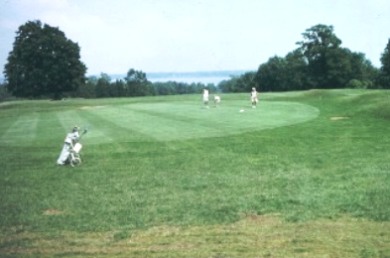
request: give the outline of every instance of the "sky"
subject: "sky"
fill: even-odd
[[[336,36],[342,40],[342,47],[348,48],[352,51],[364,53],[374,66],[381,67],[380,58],[390,38],[390,0],[220,0],[0,0],[0,66],[2,72],[12,49],[18,27],[29,21],[38,20],[53,27],[57,27],[65,33],[66,37],[80,46],[81,61],[87,66],[87,75],[97,75],[101,73],[116,74],[125,74],[131,68],[145,72],[184,72],[207,71],[241,70],[256,71],[260,64],[267,62],[269,58],[276,56],[283,57],[288,53],[297,48],[296,42],[303,40],[302,32],[318,24],[333,25]]]

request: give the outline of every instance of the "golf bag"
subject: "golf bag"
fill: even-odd
[[[57,161],[58,166],[59,165],[63,165],[70,164],[72,167],[77,166],[81,164],[81,161],[80,152],[82,148],[82,144],[79,141],[82,135],[83,135],[87,132],[86,128],[80,137],[78,133],[79,132],[73,132],[68,134],[66,138],[61,152]]]

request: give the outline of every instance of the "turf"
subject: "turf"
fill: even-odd
[[[259,107],[251,109],[247,94],[223,94],[220,106],[205,108],[197,95],[120,99],[48,101],[20,101],[0,103],[0,197],[0,255],[12,257],[29,256],[110,257],[114,256],[133,257],[284,257],[390,257],[390,219],[389,160],[390,91],[339,90],[313,90],[301,92],[275,93],[262,94]],[[88,128],[89,132],[83,137],[82,166],[75,168],[56,166],[55,162],[61,149],[64,136],[75,124]]]
[[[199,105],[196,101],[186,101],[177,102],[135,103],[117,105],[115,102],[104,105],[91,105],[92,103],[76,108],[72,106],[68,109],[62,110],[57,110],[47,113],[35,112],[19,116],[12,123],[1,137],[0,142],[9,145],[34,145],[39,141],[37,133],[37,122],[44,120],[45,128],[65,134],[74,124],[88,128],[91,132],[85,140],[88,145],[122,141],[131,142],[147,141],[151,142],[181,140],[202,138],[221,137],[253,131],[268,129],[300,123],[316,118],[319,112],[315,107],[297,102],[276,101],[272,102],[261,102],[258,108],[262,111],[248,107],[244,101],[230,101],[227,105],[216,107],[212,106],[207,108]],[[57,135],[50,134],[51,140],[56,140]]]

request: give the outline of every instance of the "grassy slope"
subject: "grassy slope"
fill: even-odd
[[[301,93],[264,94],[259,110],[248,110],[243,114],[237,113],[246,103],[247,96],[239,94],[225,95],[220,109],[201,110],[198,96],[180,96],[155,98],[52,102],[18,102],[0,106],[0,144],[1,161],[0,194],[1,224],[0,253],[47,252],[50,257],[53,253],[84,257],[88,252],[93,256],[123,252],[141,256],[202,256],[253,257],[256,253],[261,256],[319,256],[332,253],[337,257],[378,257],[390,255],[389,238],[390,201],[389,180],[389,147],[390,92],[322,91],[315,90]],[[84,138],[83,165],[76,169],[56,167],[54,163],[61,146],[58,142],[73,122],[90,126],[91,132]],[[285,122],[292,117],[302,123]]]

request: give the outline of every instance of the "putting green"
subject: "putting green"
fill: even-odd
[[[56,141],[61,141],[65,134],[75,124],[88,127],[89,133],[82,141],[87,144],[98,144],[114,142],[170,141],[210,137],[218,137],[268,129],[300,123],[316,118],[319,114],[319,110],[312,106],[296,102],[270,101],[261,101],[256,109],[252,109],[245,101],[224,101],[218,108],[211,105],[208,109],[195,102],[184,101],[173,102],[141,103],[92,106],[40,113],[27,114],[16,118],[8,123],[8,127],[3,129],[0,135],[0,143],[12,145],[31,145],[39,142],[40,137],[48,137]],[[47,135],[39,135],[39,128],[44,128],[53,134]]]
[[[242,107],[241,102],[229,101],[228,105],[222,105],[216,108],[212,106],[208,109],[189,102],[177,102],[146,104],[136,104],[116,106],[107,106],[85,109],[79,115],[85,119],[91,128],[91,133],[84,140],[93,143],[99,143],[115,141],[167,141],[211,137],[218,137],[285,126],[304,122],[316,118],[320,112],[316,107],[294,102],[263,102],[255,109]]]

